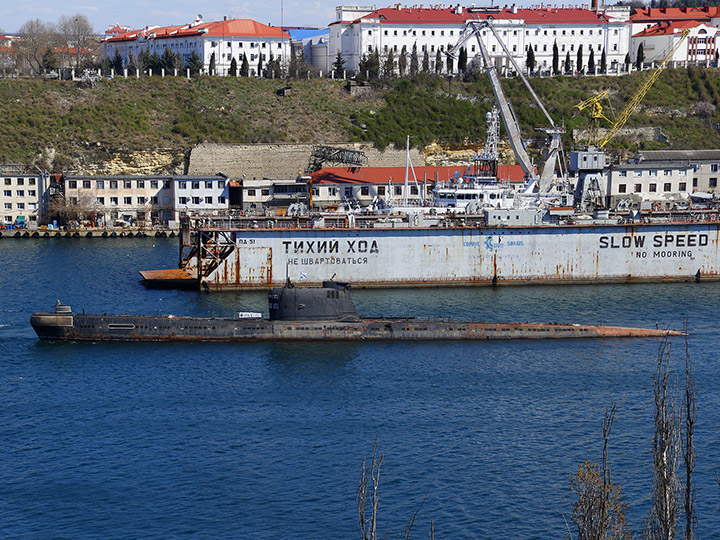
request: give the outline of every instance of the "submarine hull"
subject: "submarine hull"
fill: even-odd
[[[289,341],[384,341],[423,340],[472,340],[582,338],[655,337],[682,336],[682,332],[654,329],[568,324],[472,322],[463,321],[404,319],[362,319],[347,321],[282,321],[262,319],[179,317],[171,315],[152,316],[130,315],[34,313],[29,320],[40,339],[50,341],[131,341],[170,342],[177,341],[200,342]]]

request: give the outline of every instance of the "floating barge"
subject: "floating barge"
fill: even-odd
[[[619,223],[611,219],[579,220],[561,217],[550,223],[521,210],[508,210],[477,216],[456,215],[452,217],[410,215],[396,218],[370,216],[316,220],[291,218],[216,220],[184,221],[181,229],[179,271],[140,272],[147,286],[180,286],[208,291],[248,289],[265,289],[282,284],[287,277],[305,285],[318,285],[332,276],[341,281],[352,281],[355,287],[454,286],[483,285],[652,282],[718,280],[720,276],[720,226],[719,222],[685,218],[681,216],[656,222]],[[511,225],[516,221],[532,224]],[[498,220],[500,225],[487,225]]]

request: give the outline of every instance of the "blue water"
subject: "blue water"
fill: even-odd
[[[584,460],[601,461],[601,421],[605,407],[616,401],[617,415],[609,446],[612,475],[625,492],[631,529],[639,533],[649,506],[654,373],[659,342],[650,339],[459,343],[141,344],[47,344],[38,342],[27,320],[34,310],[51,310],[56,299],[89,312],[156,313],[230,315],[239,310],[266,311],[266,294],[145,290],[138,282],[137,270],[174,267],[178,256],[175,239],[2,239],[0,284],[0,533],[3,538],[171,538],[316,539],[360,537],[355,498],[362,461],[377,436],[385,456],[381,469],[379,531],[395,539],[424,499],[411,538],[427,538],[433,520],[436,538],[558,538],[566,535],[573,502],[567,481]],[[693,333],[689,343],[696,370],[699,415],[696,434],[698,538],[718,537],[720,499],[714,472],[720,464],[720,393],[718,365],[720,283],[353,291],[360,312],[369,315],[438,315],[495,320],[550,321],[680,327],[687,316]],[[673,370],[679,374],[684,358],[681,341],[674,343]]]

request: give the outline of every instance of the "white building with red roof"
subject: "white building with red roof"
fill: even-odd
[[[532,46],[538,71],[550,71],[553,60],[553,45],[557,42],[560,64],[570,52],[571,67],[576,70],[586,68],[591,49],[594,55],[595,64],[599,69],[601,56],[605,50],[608,69],[623,63],[629,49],[630,39],[629,8],[612,7],[605,9],[543,7],[530,9],[515,6],[505,7],[464,8],[459,5],[449,8],[435,6],[425,7],[406,7],[398,4],[394,7],[377,9],[367,12],[368,8],[342,6],[336,9],[336,20],[330,26],[328,59],[333,62],[339,50],[346,62],[345,67],[350,71],[357,71],[362,57],[377,50],[383,59],[392,51],[396,59],[404,45],[409,56],[416,43],[420,64],[427,50],[433,72],[438,49],[443,59],[442,73],[446,73],[447,66],[443,52],[456,43],[467,20],[492,20],[498,34],[520,67],[525,69],[528,48]],[[485,46],[501,71],[513,69],[502,48],[490,31],[484,31],[482,37]],[[475,41],[467,43],[468,64],[480,53]],[[577,49],[583,47],[583,66],[577,66]],[[457,61],[452,71],[457,72]]]
[[[171,52],[181,54],[186,61],[195,51],[204,63],[204,72],[208,73],[211,60],[214,56],[215,70],[217,75],[225,76],[229,74],[232,60],[235,59],[239,71],[244,54],[249,62],[250,75],[257,75],[260,62],[264,67],[272,59],[278,59],[281,65],[287,65],[290,59],[290,35],[279,28],[265,25],[249,19],[225,19],[221,21],[205,22],[198,17],[193,23],[182,25],[160,27],[151,25],[140,30],[123,31],[122,27],[113,27],[102,44],[103,56],[112,58],[117,50],[127,66],[131,53],[136,60],[142,51],[162,55],[167,47]]]
[[[650,7],[644,8],[636,8],[630,17],[632,26],[631,30],[634,35],[659,23],[682,22],[702,22],[712,26],[720,26],[720,6],[713,6],[691,7],[684,6],[675,8],[671,7],[655,8]]]
[[[660,63],[683,36],[683,31],[687,29],[689,33],[684,44],[680,45],[669,61],[670,66],[688,65],[688,63],[706,65],[715,61],[718,50],[717,35],[720,29],[707,23],[690,20],[685,21],[661,22],[651,26],[633,35],[631,45],[633,62],[637,60],[638,51],[641,44],[643,48],[644,64]]]

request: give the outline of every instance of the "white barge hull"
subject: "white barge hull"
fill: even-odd
[[[258,229],[206,230],[201,233],[203,258],[191,257],[185,261],[186,270],[198,271],[201,288],[208,290],[262,288],[282,284],[287,277],[299,283],[316,284],[331,278],[361,287],[464,285],[490,285],[544,283],[658,281],[717,280],[720,272],[718,223],[668,223],[662,224],[550,226],[487,228],[458,228]]]

